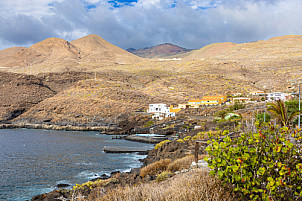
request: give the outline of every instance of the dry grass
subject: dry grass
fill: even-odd
[[[188,169],[190,166],[192,162],[193,160],[194,162],[194,155],[189,155],[182,158],[178,159],[177,159],[168,165],[167,170],[168,171],[172,172],[179,171],[184,169]]]
[[[224,188],[218,180],[208,175],[208,173],[201,170],[197,170],[195,171],[177,175],[167,180],[160,183],[155,182],[142,184],[135,186],[120,187],[113,189],[109,190],[105,190],[104,188],[99,189],[92,194],[87,200],[118,201],[153,201],[157,200],[166,201],[179,201],[184,200],[188,201],[205,200],[210,200],[214,201],[217,200],[221,201],[228,200],[236,200],[234,194],[231,189]]]
[[[142,168],[140,172],[140,176],[143,177],[145,177],[147,175],[155,175],[161,173],[161,172],[166,170],[168,166],[172,161],[171,159],[163,159],[159,161],[158,161],[148,165],[148,166]]]

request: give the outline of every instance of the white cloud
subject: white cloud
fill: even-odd
[[[34,16],[35,18],[39,18],[43,16],[53,14],[51,11],[51,7],[49,5],[55,1],[53,0],[29,0],[31,1],[25,0],[1,0],[0,3],[0,14],[3,15],[23,15]],[[65,0],[63,0],[56,0],[56,2],[61,2]]]
[[[130,47],[139,48],[169,42],[189,48],[200,48],[204,45],[215,42],[248,42],[286,34],[302,34],[301,8],[302,4],[301,0],[250,0],[246,1],[234,0],[223,1],[217,0],[141,0],[128,6],[114,8],[111,4],[104,0],[33,0],[29,3],[25,0],[0,0],[0,50],[11,44],[16,45],[28,45],[53,36],[71,40],[93,33],[99,35],[110,42],[125,49]],[[86,9],[89,4],[95,5],[94,9]]]
[[[202,8],[200,9],[214,8],[220,5],[221,3],[222,5],[222,0],[186,0],[185,2],[189,5],[194,9],[197,9]]]

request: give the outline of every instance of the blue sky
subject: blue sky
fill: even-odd
[[[61,0],[0,0],[0,49],[16,46],[28,46],[50,37],[58,37],[70,41],[91,34],[97,34],[109,42],[124,49],[131,48],[141,48],[166,43],[173,43],[187,48],[198,49],[210,43],[227,42],[241,43],[268,39],[275,36],[294,34],[302,35],[302,0],[177,0]]]

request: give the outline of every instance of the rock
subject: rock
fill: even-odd
[[[63,188],[71,186],[68,184],[62,184],[64,183],[60,184],[62,183],[56,185],[57,188]]]
[[[144,177],[144,181],[152,181],[153,179],[153,177],[149,175],[147,175]]]
[[[181,170],[181,173],[185,173],[189,171],[188,169],[183,169],[185,170]]]
[[[95,178],[89,181],[93,181],[94,182],[98,180],[105,180],[110,178],[110,176],[105,174],[103,174],[99,177]]]
[[[111,171],[111,176],[112,176],[118,173],[122,173],[119,171],[113,171],[112,173]]]
[[[130,173],[134,173],[139,174],[140,172],[140,168],[132,168],[130,172]]]
[[[193,161],[190,168],[192,169],[195,168],[199,168],[208,169],[209,167],[208,168],[208,163],[207,162],[203,160],[199,160],[197,164],[195,163],[197,162]]]
[[[66,198],[66,199],[70,197],[71,195],[71,191],[69,190],[64,189],[62,190],[53,190],[52,192],[48,193],[41,194],[33,197],[31,200],[32,201],[51,201],[60,200],[57,198]]]

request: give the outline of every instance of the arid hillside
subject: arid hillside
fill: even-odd
[[[245,94],[255,90],[297,92],[297,83],[302,81],[302,36],[285,36],[273,38],[269,40],[242,44],[224,43],[210,45],[194,51],[188,57],[175,61],[157,61],[140,58],[114,46],[94,34],[71,42],[60,39],[50,39],[45,41],[57,41],[51,45],[46,45],[42,42],[26,49],[41,49],[40,56],[32,60],[30,55],[26,61],[44,61],[38,65],[13,68],[2,68],[1,71],[14,71],[22,74],[5,74],[16,77],[24,75],[24,80],[37,79],[43,85],[38,85],[45,91],[49,90],[46,95],[38,90],[32,90],[31,87],[36,85],[17,85],[21,81],[16,78],[8,80],[2,89],[6,91],[1,96],[3,105],[5,100],[22,100],[14,91],[24,92],[31,91],[31,97],[38,101],[30,101],[30,105],[20,112],[8,118],[2,118],[2,120],[9,119],[13,121],[33,123],[41,123],[45,122],[53,124],[94,125],[117,124],[130,116],[135,115],[135,111],[145,111],[150,103],[161,103],[174,104],[185,103],[190,99],[200,98],[205,95],[231,94],[237,92]],[[15,57],[4,55],[13,55],[28,50],[21,48],[2,50],[0,58],[11,59]],[[14,111],[13,107],[5,106],[8,111]],[[65,68],[60,62],[66,62]],[[6,87],[10,84],[16,88]],[[111,64],[102,65],[102,62]],[[35,74],[31,76],[25,74]],[[8,104],[13,105],[13,101]]]
[[[35,76],[19,74],[12,73],[0,72],[0,121],[5,121],[13,119],[45,99],[49,98],[55,95],[55,92],[47,86],[45,86],[41,80]]]
[[[2,70],[13,72],[32,74],[51,72],[83,71],[91,70],[97,66],[107,66],[136,63],[142,61],[143,59],[128,52],[109,43],[97,35],[90,35],[70,42],[57,38],[50,38],[37,43],[28,48],[11,48],[0,51],[0,66]]]
[[[92,34],[93,35],[86,36],[82,38],[69,42],[79,49],[80,58],[79,63],[84,64],[119,64],[119,65],[123,64],[127,64],[136,63],[141,61],[144,60],[106,41],[102,38],[99,36]]]

